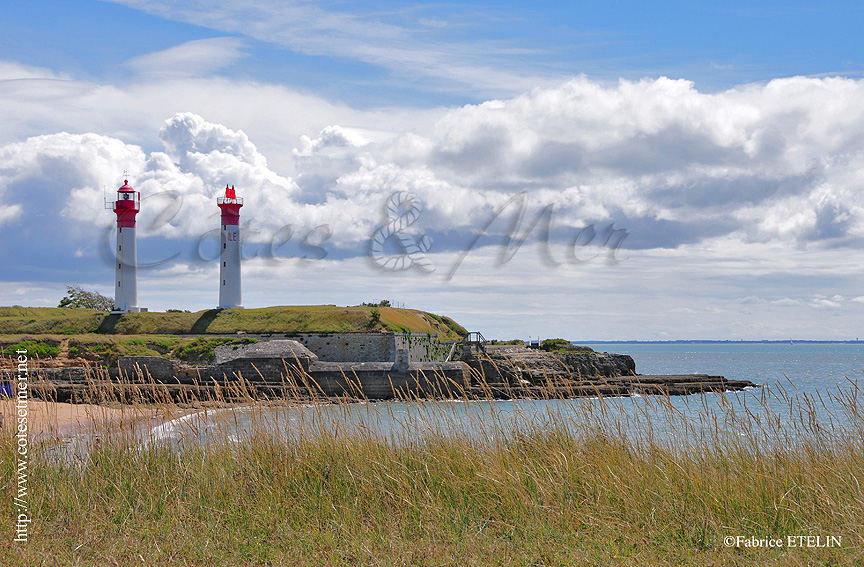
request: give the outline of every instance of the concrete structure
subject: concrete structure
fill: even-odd
[[[353,361],[339,362],[324,362],[297,340],[271,340],[245,345],[222,345],[215,348],[215,366],[196,368],[196,377],[211,381],[233,381],[242,377],[259,393],[293,392],[297,395],[315,397],[341,397],[379,399],[422,397],[454,397],[470,388],[470,369],[462,362],[407,363],[407,350],[396,351],[396,361],[362,362]],[[399,358],[400,352],[406,358],[401,365]]]
[[[405,357],[409,363],[438,362],[454,360],[457,353],[453,345],[460,341],[442,341],[435,335],[399,333],[361,332],[338,333],[332,332],[290,332],[286,333],[243,333],[244,337],[265,341],[288,339],[297,341],[317,355],[319,362],[393,362]]]
[[[217,198],[217,204],[222,211],[221,218],[220,273],[220,290],[218,307],[221,309],[242,308],[241,289],[241,253],[239,223],[240,215],[240,209],[243,205],[243,198],[237,198],[235,189],[226,185],[225,196]]]
[[[128,185],[128,180],[124,180],[124,185],[117,190],[117,201],[111,202],[112,209],[117,217],[116,279],[114,312],[139,312],[137,293],[137,267],[136,216],[140,209],[140,194]]]

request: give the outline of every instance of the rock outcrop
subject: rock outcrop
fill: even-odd
[[[728,380],[723,377],[702,374],[684,375],[641,375],[636,373],[635,361],[627,355],[591,352],[550,352],[518,346],[488,346],[485,353],[478,353],[468,358],[467,362],[473,369],[472,391],[477,395],[511,398],[526,397],[549,397],[619,396],[656,394],[669,395],[682,395],[704,392],[722,392],[756,386],[752,382],[744,380]]]
[[[182,402],[211,399],[233,400],[251,397],[267,397],[375,399],[404,398],[557,398],[661,394],[672,395],[738,390],[755,385],[751,382],[701,374],[660,376],[637,374],[633,359],[626,355],[590,352],[549,352],[518,346],[489,346],[485,350],[464,346],[462,361],[411,361],[407,349],[397,349],[395,360],[364,362],[323,362],[300,342],[292,340],[273,340],[243,345],[224,345],[216,348],[216,364],[207,366],[185,366],[162,357],[121,357],[117,367],[111,370],[74,368],[40,369],[34,384],[33,394],[59,401],[90,401],[173,398]],[[10,380],[12,371],[1,370],[0,378]]]

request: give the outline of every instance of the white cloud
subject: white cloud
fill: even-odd
[[[841,307],[841,303],[839,302],[823,298],[814,298],[810,304],[812,307],[819,308],[826,308],[835,309]]]
[[[664,79],[606,84],[578,77],[555,88],[538,89],[510,99],[420,113],[412,123],[411,112],[360,111],[337,106],[272,85],[243,84],[223,79],[146,80],[133,88],[98,85],[52,78],[60,87],[30,100],[0,81],[0,95],[13,103],[0,111],[17,128],[52,115],[54,133],[0,144],[0,228],[7,237],[24,238],[8,227],[48,226],[50,239],[66,238],[68,270],[98,256],[94,244],[112,224],[114,216],[102,208],[102,191],[114,192],[125,168],[145,199],[140,220],[142,242],[164,239],[184,250],[214,228],[214,197],[229,183],[247,201],[242,213],[249,252],[259,254],[248,267],[262,282],[252,297],[267,297],[267,288],[288,280],[324,282],[313,296],[337,295],[348,303],[365,289],[384,289],[419,298],[442,297],[462,313],[504,327],[505,313],[537,312],[563,337],[570,321],[588,317],[608,322],[606,338],[624,337],[637,318],[655,338],[677,324],[703,337],[853,333],[860,275],[859,244],[864,235],[864,118],[858,107],[864,80],[793,78],[707,95],[686,82]],[[415,193],[425,208],[412,234],[429,233],[436,239],[430,254],[438,270],[428,280],[374,272],[362,256],[371,233],[387,222],[382,205],[395,190]],[[614,267],[596,250],[575,250],[573,241],[583,228],[598,231],[611,222],[631,231]],[[535,241],[542,231],[542,222],[508,263],[501,260],[506,235],[518,242],[542,211],[551,211],[550,250],[557,267],[543,260]],[[324,260],[269,259],[270,246],[302,253],[301,240],[319,225],[330,231]],[[148,275],[197,288],[204,267],[180,257]],[[444,281],[462,252],[502,205],[524,193],[521,226],[516,198],[464,260],[451,281]],[[844,320],[843,326],[810,325],[811,306]],[[196,100],[202,86],[228,93],[222,100]],[[536,294],[557,307],[534,305],[525,292],[529,275]],[[476,306],[476,293],[488,294],[491,304]],[[56,127],[66,119],[77,124],[71,133]],[[309,103],[310,113],[281,111]],[[306,302],[286,292],[284,302]],[[22,77],[20,84],[44,79]],[[71,111],[61,116],[51,106]]]
[[[23,209],[20,205],[7,205],[0,201],[0,227],[6,222],[11,221],[20,217]],[[2,197],[2,193],[0,193],[0,197]]]
[[[0,61],[0,81],[7,82],[11,81],[34,80],[69,80],[68,76],[58,74],[49,69],[39,67],[23,65],[15,62],[7,61]]]
[[[354,130],[344,128],[338,125],[332,125],[324,128],[316,139],[312,139],[305,135],[301,136],[301,148],[293,150],[293,154],[297,156],[310,156],[329,148],[360,148],[371,142],[360,133]]]
[[[359,110],[281,85],[260,83],[217,77],[147,77],[120,83],[98,83],[56,75],[46,70],[28,70],[16,64],[0,61],[0,69],[7,68],[13,80],[0,80],[0,119],[5,127],[0,132],[0,146],[47,133],[67,132],[75,134],[97,133],[122,139],[126,142],[158,150],[161,145],[153,134],[160,130],[166,118],[180,112],[191,112],[217,124],[243,131],[255,140],[256,146],[266,155],[271,166],[282,173],[291,174],[295,163],[292,149],[301,146],[301,138],[336,124],[342,124],[344,129],[370,140],[380,141],[414,128],[424,129],[443,113],[443,109],[421,110],[398,108],[382,108]]]
[[[94,210],[102,208],[104,190],[115,186],[124,169],[139,169],[145,154],[138,148],[129,146],[118,140],[94,134],[77,135],[61,133],[30,138],[23,142],[0,147],[0,198],[27,220],[46,215],[58,215],[49,222],[68,218],[70,227],[89,225],[95,219]]]
[[[158,52],[136,57],[128,61],[127,65],[143,75],[147,75],[159,77],[206,76],[216,71],[226,67],[246,56],[243,50],[245,44],[243,39],[228,37],[194,40]]]
[[[290,156],[291,177],[278,174],[246,132],[197,113],[178,113],[160,129],[164,153],[153,152],[134,166],[145,173],[138,184],[150,193],[173,190],[201,208],[214,189],[230,182],[259,199],[266,230],[279,230],[279,220],[290,219],[292,226],[340,225],[341,243],[364,238],[380,223],[381,204],[394,191],[412,191],[424,201],[426,226],[438,230],[472,231],[482,226],[515,194],[526,191],[525,228],[548,205],[554,205],[555,236],[563,237],[590,224],[614,221],[631,232],[626,246],[641,248],[670,247],[725,235],[744,235],[753,242],[779,240],[801,246],[811,242],[845,246],[864,236],[864,195],[855,188],[864,180],[864,154],[856,143],[864,138],[864,114],[855,102],[864,94],[864,82],[845,79],[785,79],[709,95],[698,92],[688,81],[662,79],[606,84],[579,77],[555,88],[538,89],[518,97],[444,111],[433,127],[420,120],[414,129],[391,135],[369,135],[375,113],[359,114],[364,127],[327,125],[314,137],[303,135],[281,141],[281,157]],[[281,127],[278,120],[268,127],[258,118],[241,114],[235,121],[249,124],[273,144]],[[144,93],[115,91],[120,108]],[[499,234],[516,209],[508,209],[494,228]]]
[[[395,22],[396,12],[388,10],[386,15],[375,11],[358,13],[332,9],[325,4],[296,1],[240,0],[227,4],[202,0],[181,2],[173,0],[113,0],[118,3],[169,19],[181,21],[227,33],[239,34],[309,55],[343,58],[347,57],[387,69],[400,78],[415,83],[426,81],[431,88],[503,92],[513,93],[550,82],[550,75],[557,80],[562,76],[537,72],[540,66],[526,58],[537,51],[521,49],[509,42],[486,40],[467,40],[450,32],[450,26],[431,25],[429,20],[414,21],[410,18]],[[495,16],[472,10],[470,22],[471,28],[481,28],[484,21],[508,16],[502,12]]]

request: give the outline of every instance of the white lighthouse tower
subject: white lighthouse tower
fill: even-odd
[[[128,185],[128,180],[124,180],[124,185],[117,190],[117,200],[113,202],[113,211],[117,217],[116,283],[115,290],[115,312],[139,312],[137,293],[137,257],[136,232],[136,216],[140,209],[140,194]]]
[[[221,210],[220,284],[219,309],[242,308],[241,293],[241,254],[239,225],[240,209],[243,205],[243,198],[237,198],[234,187],[229,188],[226,184],[225,196],[217,198],[217,204]]]

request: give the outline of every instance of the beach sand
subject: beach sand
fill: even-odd
[[[181,416],[188,412],[182,410],[141,406],[104,406],[89,404],[75,404],[52,402],[30,399],[26,407],[28,437],[35,441],[53,438],[68,438],[76,435],[89,433],[96,434],[108,431],[139,431]],[[4,436],[14,435],[17,431],[19,412],[16,399],[0,399],[0,415],[2,415],[2,431]]]

